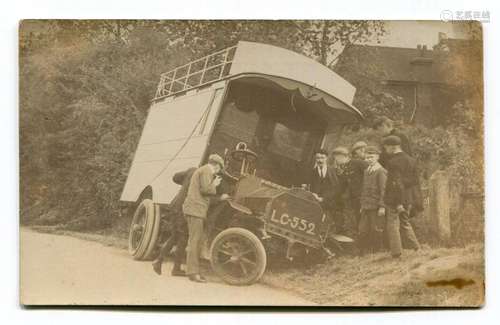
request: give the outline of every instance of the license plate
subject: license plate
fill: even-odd
[[[309,235],[316,236],[316,224],[306,219],[296,216],[292,216],[287,213],[280,213],[275,209],[273,209],[271,215],[271,221],[280,225],[285,226],[294,230],[298,230],[305,233]]]

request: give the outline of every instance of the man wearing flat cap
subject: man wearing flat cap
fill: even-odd
[[[401,150],[407,154],[411,157],[414,156],[412,151],[411,144],[409,138],[405,134],[395,127],[394,121],[389,118],[385,116],[381,116],[376,118],[373,124],[373,129],[377,131],[381,136],[385,137],[393,135],[399,137],[401,141]],[[423,199],[419,178],[416,185],[412,189],[414,199],[412,211],[411,209],[410,213],[411,216],[415,216],[423,211]],[[385,150],[382,145],[382,148],[379,160],[380,164],[387,169],[387,162],[391,159],[391,155],[387,152]]]
[[[335,160],[336,166],[336,170],[339,182],[339,196],[347,192],[349,197],[350,203],[354,216],[355,226],[352,233],[357,233],[358,227],[360,208],[360,200],[364,170],[368,167],[368,163],[363,160],[351,158],[348,149],[344,147],[338,147],[333,150],[332,154]],[[346,232],[343,215],[339,214],[337,218],[338,223],[338,227],[336,226],[338,232]]]
[[[352,158],[357,159],[364,160],[366,155],[366,153],[367,143],[363,141],[358,141],[352,146],[351,150],[351,154]]]
[[[402,151],[406,153],[410,156],[414,156],[413,155],[411,148],[410,142],[407,136],[399,130],[394,127],[394,121],[389,118],[385,116],[381,116],[376,118],[372,126],[375,131],[379,133],[382,137],[386,137],[392,135],[399,137],[401,141],[401,147]],[[380,156],[379,161],[382,166],[386,167],[386,164],[390,158],[389,152],[388,154],[383,147]]]
[[[392,135],[384,138],[383,143],[384,148],[391,157],[387,164],[387,168],[388,174],[384,202],[386,206],[386,210],[387,222],[386,226],[390,249],[393,257],[400,257],[402,253],[402,238],[406,241],[412,249],[418,250],[420,246],[408,217],[408,212],[412,204],[412,198],[411,191],[417,181],[416,161],[401,149],[401,139],[396,136]]]
[[[215,197],[217,188],[221,182],[221,177],[217,175],[224,169],[224,161],[218,154],[213,154],[209,156],[208,163],[198,168],[193,174],[191,178],[187,195],[182,208],[187,222],[189,235],[187,251],[187,268],[186,273],[191,281],[198,282],[206,282],[205,278],[199,274],[199,258],[204,230],[204,224],[206,219],[211,197]]]
[[[366,160],[370,165],[365,169],[363,179],[363,184],[360,201],[361,207],[360,219],[358,227],[358,243],[360,251],[360,255],[377,252],[383,248],[383,233],[385,226],[385,206],[384,199],[387,176],[387,172],[378,162],[380,151],[377,147],[372,146],[368,146],[365,151],[366,155]]]

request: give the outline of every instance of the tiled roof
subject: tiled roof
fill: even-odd
[[[449,53],[445,51],[428,49],[424,51],[416,48],[407,48],[380,46],[356,45],[351,45],[346,47],[341,55],[337,64],[334,69],[342,76],[349,80],[350,69],[354,69],[362,73],[368,72],[373,74],[381,80],[407,82],[422,81],[416,71],[416,64],[411,63],[416,61],[425,62],[432,62],[432,67],[429,78],[435,82],[444,82],[445,62]]]

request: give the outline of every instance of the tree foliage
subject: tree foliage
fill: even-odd
[[[298,39],[298,45],[321,63],[329,67],[333,67],[337,60],[343,48],[351,44],[376,40],[385,33],[385,25],[383,21],[372,21],[360,20],[356,21],[340,20],[334,21],[330,20],[316,21],[306,20],[308,21],[297,21],[291,22],[299,30]]]

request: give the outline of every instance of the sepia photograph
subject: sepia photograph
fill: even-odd
[[[28,19],[19,21],[19,297],[23,306],[187,306],[482,307],[485,302],[483,25],[491,20],[488,10],[469,10],[461,19],[456,11],[444,11],[440,20],[126,20]]]

